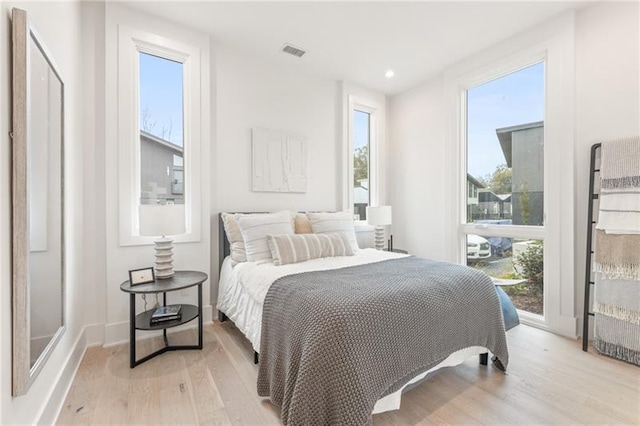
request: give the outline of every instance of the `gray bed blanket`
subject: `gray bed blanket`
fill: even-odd
[[[455,351],[472,346],[486,347],[507,366],[508,353],[500,303],[491,279],[479,271],[460,265],[410,257],[333,270],[310,272],[282,277],[271,286],[264,301],[258,386],[258,395],[268,397],[281,408],[281,419],[287,425],[360,425],[369,423],[374,405],[378,399],[399,389],[412,378],[438,364]]]

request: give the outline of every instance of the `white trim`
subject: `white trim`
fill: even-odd
[[[138,140],[139,123],[138,86],[138,53],[144,52],[183,63],[184,86],[183,90],[184,108],[183,138],[184,142],[184,180],[185,192],[186,234],[175,237],[174,242],[196,242],[201,240],[202,218],[202,195],[201,191],[203,151],[204,126],[202,100],[207,98],[203,95],[202,78],[202,47],[197,47],[120,24],[118,28],[118,120],[117,131],[118,139],[119,241],[121,246],[149,244],[153,244],[153,237],[139,237],[138,210],[140,187],[140,174],[139,170],[140,144],[131,142]]]
[[[574,298],[575,289],[574,280],[573,214],[574,210],[574,164],[572,160],[574,147],[574,47],[574,16],[571,12],[512,38],[457,65],[445,74],[445,106],[450,112],[445,136],[450,158],[449,191],[451,198],[447,204],[450,234],[456,237],[445,247],[450,260],[463,263],[466,257],[464,238],[467,233],[489,236],[518,236],[545,240],[544,266],[545,270],[544,321],[539,316],[522,314],[523,322],[571,337],[576,337]],[[467,191],[466,180],[466,131],[465,90],[537,63],[545,60],[545,139],[544,162],[545,167],[544,188],[545,227],[514,226],[480,226],[465,224]]]
[[[55,424],[63,407],[64,403],[85,353],[87,348],[85,331],[87,330],[85,326],[78,336],[58,375],[55,380],[55,384],[52,388],[44,403],[40,412],[36,417],[38,419],[35,424]]]
[[[386,169],[385,157],[386,143],[386,96],[344,81],[341,82],[342,138],[339,142],[339,151],[341,158],[340,176],[337,201],[343,210],[353,210],[353,204],[353,159],[353,145],[352,141],[353,129],[353,117],[352,112],[355,104],[360,109],[373,112],[375,116],[371,124],[371,131],[372,139],[375,138],[376,149],[371,148],[370,161],[370,178],[374,173],[373,180],[370,184],[370,199],[373,206],[374,202],[381,205],[386,203],[386,187],[385,183]]]
[[[348,99],[347,115],[346,122],[347,122],[348,134],[345,151],[345,162],[346,178],[344,183],[345,187],[344,191],[343,210],[353,210],[353,182],[354,168],[353,159],[354,137],[354,129],[353,116],[355,111],[361,111],[369,114],[369,195],[369,205],[379,205],[381,197],[380,194],[380,180],[381,175],[380,170],[381,157],[380,153],[381,143],[381,131],[380,126],[382,110],[382,106],[370,99],[349,94]]]

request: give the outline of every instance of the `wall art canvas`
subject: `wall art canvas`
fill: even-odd
[[[258,192],[280,192],[305,193],[307,186],[306,141],[304,137],[298,134],[279,130],[252,128],[252,190]]]

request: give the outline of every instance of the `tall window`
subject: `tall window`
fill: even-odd
[[[140,137],[140,204],[162,204],[167,203],[184,204],[184,173],[183,166],[184,148],[183,125],[184,106],[183,95],[183,63],[146,53],[139,52],[139,115]]]
[[[177,238],[182,242],[201,240],[203,197],[201,186],[205,181],[202,166],[204,145],[203,140],[208,134],[208,120],[202,120],[208,110],[208,40],[186,36],[187,43],[144,31],[122,24],[118,28],[117,71],[117,122],[114,126],[118,142],[118,192],[120,245],[148,244],[149,239],[139,235],[139,205],[144,204],[184,204],[186,233]]]
[[[371,129],[371,114],[367,112],[356,109],[353,112],[353,154],[353,184],[352,193],[354,217],[357,216],[361,220],[366,220],[366,207],[370,205],[371,200],[370,191],[370,171]]]
[[[467,188],[466,224],[463,228],[467,242],[467,263],[497,279],[519,309],[538,315],[544,315],[544,223],[545,219],[544,192],[545,173],[544,160],[544,140],[545,94],[544,61],[469,88],[464,93],[466,101],[466,164]]]

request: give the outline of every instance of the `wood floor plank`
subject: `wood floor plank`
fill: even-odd
[[[217,385],[206,365],[203,351],[190,351],[182,351],[182,357],[185,363],[185,367],[189,376],[188,387],[192,400],[192,406],[195,412],[198,424],[217,425],[229,425],[231,421],[228,416]],[[176,344],[188,344],[192,343],[197,339],[195,331],[190,335],[183,333],[179,333],[176,337]],[[204,340],[212,342],[215,337],[211,332],[204,331]]]
[[[439,370],[422,383],[403,394],[401,409],[372,416],[374,425],[515,424],[640,424],[640,369],[635,366],[590,352],[582,352],[580,343],[534,328],[519,326],[509,331],[510,364],[506,376],[491,365],[481,367],[475,357],[458,366]],[[91,348],[87,350],[59,416],[58,424],[231,424],[246,425],[279,424],[279,409],[256,395],[257,368],[253,363],[251,345],[231,323],[216,323],[204,326],[204,346],[202,350],[165,353],[133,369],[128,368],[128,344],[110,348]],[[172,344],[192,344],[197,337],[192,329],[170,334]],[[163,343],[157,338],[138,342],[139,358]]]
[[[245,386],[240,375],[229,358],[229,355],[218,341],[214,341],[209,344],[210,350],[206,351],[204,355],[206,364],[213,378],[221,392],[221,397],[228,415],[233,424],[266,424],[268,421],[263,414],[264,410],[260,406],[255,403],[255,387],[250,389]]]
[[[67,396],[67,401],[62,410],[68,420],[66,424],[73,425],[90,424],[92,420],[97,404],[100,399],[99,395],[101,391],[99,382],[105,375],[104,369],[110,356],[109,352],[97,347],[90,347],[86,351],[79,368],[87,372],[80,377],[76,381]]]
[[[93,416],[93,424],[101,423],[110,424],[119,424],[126,423],[128,416],[130,387],[132,383],[130,379],[129,358],[128,346],[120,346],[102,349],[109,354],[109,358],[106,363],[103,370],[104,375],[100,380],[98,386],[101,391],[99,395],[99,402],[96,406]]]

